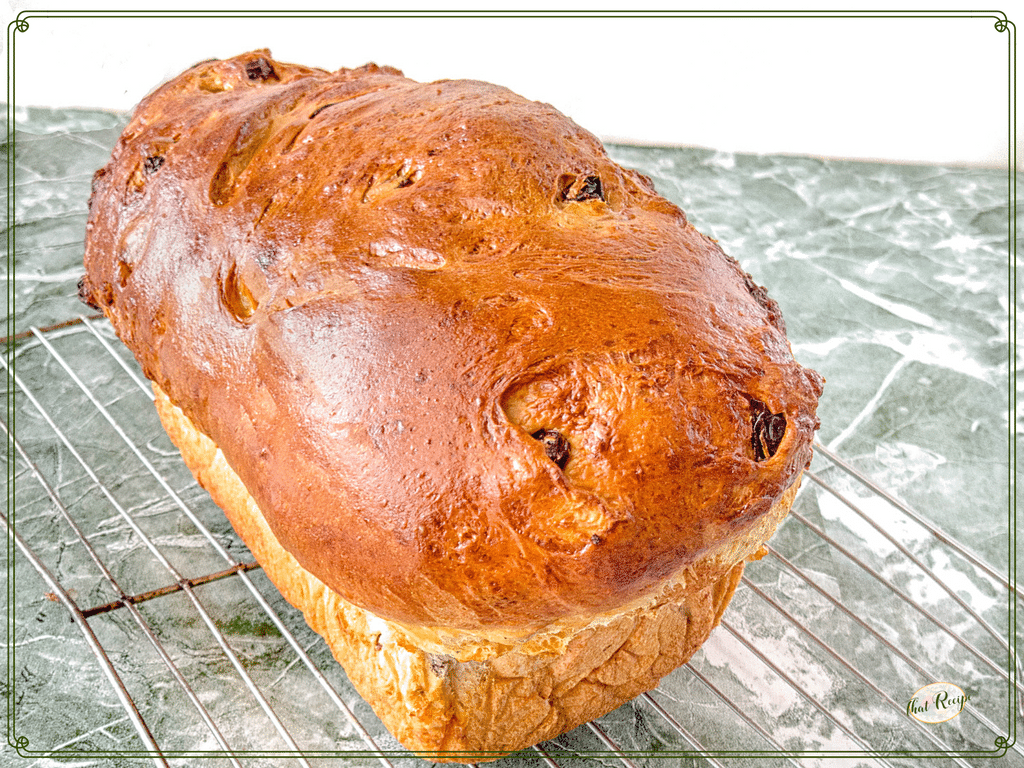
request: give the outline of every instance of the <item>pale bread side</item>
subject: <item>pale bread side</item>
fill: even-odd
[[[356,688],[392,733],[407,748],[433,760],[452,762],[489,760],[545,740],[602,715],[657,685],[661,678],[688,660],[716,627],[740,580],[745,560],[759,557],[762,543],[787,513],[798,486],[791,487],[776,505],[769,529],[758,525],[759,541],[748,541],[742,558],[726,569],[721,577],[696,589],[701,579],[691,572],[690,588],[676,584],[672,601],[645,607],[633,607],[615,616],[603,616],[559,642],[560,651],[541,650],[545,644],[535,642],[482,661],[461,661],[440,652],[436,637],[430,651],[418,646],[406,629],[349,603],[299,566],[271,532],[253,499],[214,443],[195,428],[155,385],[157,411],[165,428],[200,484],[207,489],[283,596],[304,614],[307,622],[326,642]]]

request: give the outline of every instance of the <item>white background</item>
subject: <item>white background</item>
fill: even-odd
[[[332,70],[373,61],[398,67],[413,79],[474,78],[503,84],[528,97],[550,103],[605,140],[703,146],[724,150],[1005,167],[1010,155],[1008,95],[1008,33],[995,31],[993,18],[702,18],[535,18],[125,19],[30,17],[28,31],[14,33],[14,85],[16,105],[75,106],[127,110],[156,85],[198,61],[231,56],[254,48],[270,48],[275,58]],[[75,7],[67,3],[9,0],[4,27],[19,11]],[[261,9],[263,5],[221,3],[209,7]],[[112,2],[102,7],[135,10],[146,5]]]

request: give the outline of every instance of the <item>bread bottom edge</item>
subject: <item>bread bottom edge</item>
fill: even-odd
[[[611,618],[605,617],[573,635],[559,652],[524,653],[513,650],[482,661],[465,661],[418,646],[399,627],[344,600],[305,569],[279,544],[256,504],[217,447],[154,385],[158,413],[168,434],[196,478],[222,510],[268,576],[288,602],[301,611],[310,627],[323,637],[355,688],[398,741],[414,754],[439,762],[485,762],[552,738],[604,714],[656,686],[663,676],[687,662],[718,624],[739,583],[745,563],[788,513],[798,482],[777,503],[753,546],[737,552],[744,558],[726,566],[722,575],[701,587],[690,586],[671,590],[671,599],[651,608],[630,610]]]

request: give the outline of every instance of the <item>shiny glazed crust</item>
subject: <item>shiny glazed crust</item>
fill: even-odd
[[[646,604],[598,618],[586,626],[543,643],[531,638],[513,648],[490,647],[482,638],[475,654],[486,660],[460,660],[456,657],[468,649],[464,641],[446,649],[443,633],[416,638],[403,627],[350,604],[301,567],[274,537],[256,504],[218,449],[155,385],[156,405],[163,425],[198,481],[207,489],[285,598],[302,611],[309,625],[324,638],[354,686],[401,744],[429,759],[444,762],[483,762],[539,743],[604,714],[657,685],[659,679],[687,661],[717,625],[742,575],[745,559],[760,557],[761,544],[788,512],[797,488],[794,484],[744,541],[734,543],[704,565],[716,573],[711,579],[695,573],[677,575],[672,586]]]
[[[102,309],[148,375],[219,450],[258,506],[275,538],[300,566],[350,604],[422,636],[447,631],[442,644],[485,654],[542,634],[571,636],[601,617],[650,600],[677,574],[693,573],[689,588],[708,589],[724,574],[703,564],[720,549],[757,531],[809,461],[822,379],[793,360],[778,307],[713,240],[701,234],[639,174],[614,165],[595,138],[555,110],[492,85],[465,80],[421,84],[374,65],[332,73],[274,61],[263,50],[200,64],[153,92],[138,106],[107,166],[96,174],[90,206],[82,297]]]

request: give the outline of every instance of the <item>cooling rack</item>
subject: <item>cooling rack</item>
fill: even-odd
[[[8,578],[8,731],[21,755],[42,766],[55,758],[184,766],[203,756],[213,765],[424,765],[402,749],[353,690],[323,644],[276,592],[176,454],[156,419],[149,386],[104,319],[81,316],[66,324],[22,333],[4,364],[10,404],[3,426],[9,451]],[[976,765],[997,757],[1024,765],[1024,750],[1014,742],[1021,688],[1012,639],[1016,595],[1010,560],[1001,567],[948,534],[825,445],[819,443],[791,515],[771,541],[768,555],[748,568],[726,617],[697,655],[653,690],[594,722],[499,762],[496,766],[643,766],[671,756],[677,765],[734,765],[743,757],[764,765],[830,765],[841,756],[851,765]],[[961,712],[943,723],[923,722],[908,709],[918,689],[935,682],[953,683],[969,697]]]

